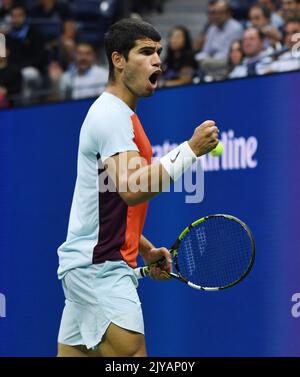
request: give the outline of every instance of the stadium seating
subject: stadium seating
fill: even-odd
[[[30,22],[40,34],[45,42],[47,42],[60,37],[60,36],[62,32],[62,21],[58,19],[32,19]]]

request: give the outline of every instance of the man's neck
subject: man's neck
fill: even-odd
[[[137,111],[136,110],[138,99],[125,85],[115,82],[109,81],[105,91],[117,97],[127,104],[133,111]]]
[[[224,29],[224,28],[229,20],[229,18],[225,20],[222,24],[216,25],[220,30]]]
[[[79,76],[85,75],[92,67],[92,64],[91,66],[86,68],[82,69],[77,68],[77,72]]]

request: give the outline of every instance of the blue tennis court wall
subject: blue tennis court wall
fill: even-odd
[[[175,281],[167,282],[141,281],[139,289],[144,313],[149,356],[300,356],[300,230],[299,226],[300,194],[299,146],[300,134],[300,72],[281,75],[178,88],[158,91],[154,97],[142,100],[139,105],[138,114],[151,141],[156,156],[166,151],[170,145],[188,139],[196,126],[206,119],[216,120],[225,144],[225,154],[221,160],[205,160],[205,176],[204,199],[200,204],[186,204],[184,193],[165,193],[153,200],[150,205],[144,233],[157,246],[169,246],[188,223],[204,215],[215,213],[228,213],[241,218],[249,225],[255,236],[257,248],[257,258],[251,274],[239,285],[226,291],[211,293],[194,291]],[[0,356],[54,356],[56,352],[56,340],[63,303],[62,289],[56,278],[57,260],[56,249],[65,239],[76,174],[76,158],[80,126],[92,101],[88,100],[5,111],[0,113],[0,214]],[[234,151],[235,145],[243,145],[243,153]]]

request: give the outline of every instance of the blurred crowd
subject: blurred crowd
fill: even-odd
[[[108,72],[103,51],[103,42],[105,33],[110,25],[122,17],[127,17],[131,15],[138,16],[152,12],[163,12],[163,0],[22,0],[0,0],[0,108],[67,99],[78,99],[98,96],[103,90],[108,77]],[[4,47],[4,37],[6,42]]]
[[[6,49],[0,44],[0,108],[67,99],[78,99],[98,96],[103,90],[108,77],[108,72],[103,50],[103,40],[105,32],[112,23],[124,16],[144,17],[153,12],[161,13],[164,9],[164,0],[60,0],[29,0],[25,1],[0,0],[0,33],[6,36]],[[169,33],[163,58],[164,73],[159,83],[160,88],[193,83],[206,82],[296,70],[300,69],[300,0],[211,0],[208,5],[207,14],[207,24],[194,41],[186,25],[175,26]]]
[[[167,54],[164,64],[165,74],[160,86],[170,86],[191,83],[207,82],[290,71],[300,69],[300,0],[211,0],[208,5],[206,26],[195,40],[192,39],[188,30],[185,26],[176,26],[170,32],[168,40]]]

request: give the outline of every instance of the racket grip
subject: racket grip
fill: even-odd
[[[137,279],[141,279],[147,276],[148,276],[149,272],[149,268],[147,266],[143,267],[135,268],[134,271],[135,275]]]
[[[161,258],[161,259],[147,266],[135,268],[134,270],[135,276],[136,274],[137,279],[140,279],[148,276],[150,271],[151,266],[152,267],[155,267],[161,265],[164,260],[164,258]]]

